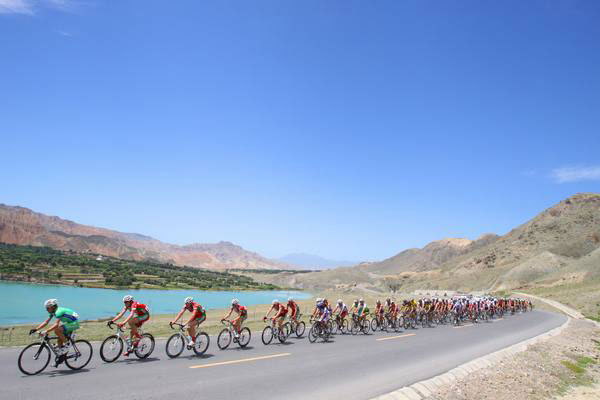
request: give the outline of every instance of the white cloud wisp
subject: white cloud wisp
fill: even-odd
[[[600,180],[600,166],[569,166],[555,169],[552,171],[551,176],[556,183],[566,183],[582,181]]]

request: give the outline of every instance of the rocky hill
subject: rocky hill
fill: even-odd
[[[150,237],[134,233],[124,233],[112,230],[79,224],[53,216],[49,216],[21,207],[17,207],[0,204],[0,242],[21,245],[46,246],[61,250],[72,250],[78,252],[88,252],[126,259],[141,260],[151,260],[189,266],[220,270],[232,268],[245,269],[288,269],[286,264],[268,259],[228,242],[221,242],[213,244],[195,244],[180,246],[162,242]]]
[[[432,242],[421,249],[408,249],[388,259],[368,265],[365,270],[376,273],[387,274],[391,274],[409,271],[415,272],[433,270],[438,268],[444,263],[458,256],[469,253],[496,241],[500,237],[494,234],[485,234],[478,239],[473,241],[465,238],[448,238]]]
[[[600,289],[600,200],[600,194],[585,193],[572,196],[544,211],[529,221],[517,227],[503,236],[485,235],[474,241],[466,239],[445,239],[433,242],[421,249],[408,249],[384,261],[351,267],[281,278],[273,277],[273,283],[292,284],[301,288],[340,288],[363,287],[369,289],[411,291],[417,289],[480,290],[527,289],[569,284],[574,285],[596,281]]]

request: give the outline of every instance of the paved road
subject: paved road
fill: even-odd
[[[498,321],[457,328],[450,326],[417,329],[399,333],[379,333],[368,335],[338,336],[331,342],[310,344],[306,338],[291,340],[289,344],[263,345],[258,334],[254,332],[249,348],[219,351],[213,341],[206,355],[201,358],[185,353],[177,359],[168,359],[164,352],[164,341],[158,341],[154,354],[147,361],[125,360],[105,365],[99,358],[96,345],[94,357],[86,369],[76,372],[68,371],[63,365],[57,369],[49,368],[41,375],[30,377],[22,376],[15,363],[20,349],[0,349],[0,385],[2,398],[9,399],[85,399],[183,399],[213,398],[268,399],[282,396],[287,399],[326,398],[367,399],[442,373],[460,364],[547,331],[562,324],[566,319],[562,315],[541,311],[529,313],[510,316]]]

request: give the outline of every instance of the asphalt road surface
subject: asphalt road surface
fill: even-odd
[[[3,399],[166,399],[270,399],[274,398],[297,399],[330,399],[336,397],[347,399],[368,399],[447,371],[458,365],[553,329],[566,321],[563,315],[541,311],[534,311],[474,325],[466,324],[460,327],[440,326],[405,331],[398,333],[378,333],[367,335],[337,335],[328,343],[309,343],[305,335],[302,339],[291,339],[285,344],[262,345],[259,332],[253,332],[251,341],[247,348],[242,350],[232,345],[228,350],[220,351],[216,345],[216,337],[211,337],[211,344],[205,356],[198,357],[186,350],[178,359],[169,359],[165,353],[165,340],[157,340],[155,351],[148,359],[140,361],[133,356],[108,364],[101,361],[96,343],[92,360],[84,370],[72,372],[63,365],[56,369],[51,365],[38,376],[23,376],[17,367],[17,358],[21,348],[0,349],[0,392]]]

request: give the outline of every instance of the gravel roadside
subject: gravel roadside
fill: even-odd
[[[523,352],[502,360],[490,367],[474,372],[465,378],[444,386],[432,394],[428,399],[447,400],[492,399],[496,400],[545,399],[577,400],[590,399],[600,399],[600,386],[593,383],[600,381],[600,328],[588,320],[571,320],[573,321],[561,334],[531,346]]]

